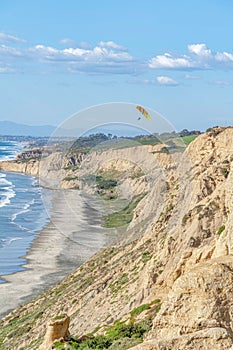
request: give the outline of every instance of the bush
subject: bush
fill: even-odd
[[[103,191],[103,189],[108,190],[106,189],[111,189],[117,186],[117,181],[113,179],[105,179],[104,177],[100,176],[96,176],[96,180],[97,186],[98,189],[102,189]]]
[[[220,235],[225,229],[225,225],[222,226],[218,229],[217,234]]]
[[[131,311],[131,316],[135,316],[140,314],[141,313],[145,310],[151,309],[150,308],[150,304],[143,304]]]

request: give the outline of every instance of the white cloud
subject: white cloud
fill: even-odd
[[[29,51],[37,55],[37,58],[50,61],[68,61],[72,62],[79,61],[82,59],[86,62],[90,61],[94,61],[97,63],[101,61],[109,61],[107,60],[116,61],[130,61],[134,58],[126,52],[121,52],[110,50],[104,47],[97,46],[92,49],[72,48],[68,48],[60,50],[53,47],[41,45],[37,45],[33,47]]]
[[[13,47],[4,45],[0,45],[0,57],[4,57],[5,56],[7,58],[18,57],[23,56],[23,51],[21,49],[17,49]]]
[[[37,45],[29,49],[32,59],[42,62],[61,64],[66,65],[66,69],[71,73],[78,72],[83,72],[93,74],[97,73],[106,74],[112,73],[121,74],[133,74],[135,70],[135,62],[133,57],[128,53],[119,49],[115,50],[112,47],[112,43],[106,47],[97,45],[97,46],[91,49],[77,48],[72,47],[63,49],[58,49],[54,47],[41,45]]]
[[[17,66],[20,62],[20,65],[29,62],[48,64],[53,65],[55,69],[60,69],[74,73],[75,72],[91,74],[134,74],[140,70],[141,70],[140,64],[126,51],[126,49],[112,41],[104,42],[103,41],[94,47],[90,47],[87,43],[81,43],[77,46],[67,46],[71,43],[69,39],[62,39],[61,41],[66,47],[62,49],[54,46],[48,46],[40,44],[30,47],[16,47],[12,45],[0,45],[0,61],[6,66],[9,61]]]
[[[224,62],[222,63],[227,62],[225,63],[231,62],[232,64],[233,60],[233,54],[226,52],[222,52],[224,53],[217,53],[215,56],[216,60],[219,62]]]
[[[187,56],[180,57],[178,58],[173,57],[168,53],[163,54],[165,55],[159,55],[153,58],[149,61],[149,67],[152,68],[166,68],[171,69],[188,68],[192,68],[194,67],[192,63]]]
[[[111,49],[122,51],[126,51],[126,48],[122,47],[124,46],[119,45],[112,41],[104,42],[105,41],[100,41],[98,45],[98,46],[106,48]]]
[[[173,86],[177,86],[178,84],[178,82],[169,77],[165,76],[159,76],[156,78],[160,85]]]
[[[44,45],[43,43],[30,47],[26,45],[23,47],[19,44],[26,41],[14,36],[3,33],[0,33],[0,42],[5,41],[0,47],[0,62],[7,67],[8,62],[15,65],[17,70],[17,66],[20,61],[20,65],[32,62],[39,69],[46,71],[48,67],[42,68],[35,64],[39,63],[52,67],[65,71],[92,74],[126,74],[135,76],[149,69],[166,70],[177,70],[184,71],[216,69],[219,70],[233,70],[233,52],[215,52],[208,48],[205,43],[189,44],[186,53],[174,54],[169,53],[159,54],[147,60],[133,57],[126,48],[113,41],[101,41],[94,47],[84,42],[78,43],[68,38],[61,39],[59,43],[65,46]],[[159,83],[165,85],[176,85],[179,83],[168,77],[162,71],[160,77],[165,77],[171,79],[170,81],[151,79],[142,79],[140,83],[147,84],[155,84]],[[186,75],[185,79],[193,79],[197,77],[190,75]]]
[[[233,69],[233,54],[228,52],[218,52],[216,53],[211,50],[203,43],[199,44],[192,44],[188,45],[188,50],[189,54],[181,55],[176,57],[168,53],[164,53],[163,55],[158,55],[150,59],[148,63],[149,68],[159,69],[194,70],[201,70],[216,69],[220,70],[229,69]]]
[[[0,42],[5,43],[24,43],[27,41],[23,39],[15,36],[11,35],[1,32],[0,33]]]
[[[192,44],[188,45],[188,48],[189,52],[194,54],[198,56],[211,57],[212,53],[210,49],[207,49],[207,48],[206,44]]]

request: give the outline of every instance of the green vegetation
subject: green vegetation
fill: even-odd
[[[187,222],[191,217],[191,212],[190,210],[187,214],[186,213],[182,219],[182,225],[185,225]]]
[[[146,251],[142,253],[142,262],[145,263],[151,259],[152,255],[149,251]]]
[[[191,135],[187,136],[181,137],[181,139],[184,143],[185,145],[189,145],[192,141],[196,139],[198,135]]]
[[[110,287],[113,293],[117,293],[120,289],[121,290],[124,285],[129,282],[129,278],[127,273],[124,273],[119,279],[114,282],[110,284]]]
[[[146,310],[150,309],[150,304],[143,304],[133,310],[131,312],[131,316],[135,316],[140,314],[145,310]]]
[[[223,225],[218,229],[217,234],[220,235],[225,229],[225,225]]]
[[[152,321],[147,319],[137,323],[132,321],[128,324],[122,322],[116,321],[114,325],[106,330],[106,335],[97,335],[95,336],[91,334],[83,337],[78,340],[71,340],[65,343],[55,342],[54,348],[60,350],[67,349],[74,350],[72,349],[89,350],[99,349],[120,350],[125,350],[130,348],[142,342],[144,334],[150,330],[152,326]]]
[[[61,314],[63,315],[59,315],[57,316],[53,319],[54,321],[59,320],[66,318],[66,314]]]
[[[225,168],[222,168],[220,169],[225,178],[227,178],[229,174],[229,169],[224,167]]]
[[[26,332],[30,332],[30,331],[35,324],[37,319],[40,318],[43,312],[35,312],[33,313],[29,313],[24,316],[20,318],[17,316],[11,320],[8,324],[8,325],[1,329],[0,342],[0,350],[4,350],[3,341],[6,337],[9,339],[17,337],[19,340],[19,342],[14,345],[18,345],[20,344],[20,336]]]
[[[101,143],[105,142],[111,138],[109,134],[108,136],[102,133],[96,133],[98,134],[94,134],[87,136],[79,137],[72,145],[71,149],[74,150],[81,149],[86,148],[84,149],[89,149],[94,147]]]
[[[156,145],[161,143],[161,142],[158,137],[159,136],[151,135],[143,135],[141,136],[137,136],[133,139],[136,139],[134,140],[142,144],[143,145]]]
[[[80,137],[69,147],[72,151],[78,151],[83,152],[84,149],[86,153],[92,149],[92,148],[97,149],[96,148],[104,150],[105,149],[124,148],[136,146],[139,144],[144,145],[155,145],[169,142],[174,141],[174,146],[176,142],[175,139],[179,140],[180,145],[182,142],[186,145],[193,141],[201,132],[195,130],[189,131],[185,129],[177,133],[175,132],[167,132],[160,134],[143,135],[139,135],[134,137],[122,137],[118,138],[117,136],[110,134],[106,135],[103,133],[92,134],[92,135]],[[175,148],[179,148],[176,144]]]
[[[98,189],[101,190],[110,190],[117,186],[117,181],[113,179],[106,178],[101,175],[97,175],[96,178],[96,184]]]
[[[56,349],[63,350],[68,349],[73,350],[77,349],[84,350],[91,350],[98,349],[107,350],[105,349],[114,350],[124,350],[129,349],[134,346],[142,342],[144,336],[147,332],[151,330],[152,326],[152,320],[159,311],[161,307],[161,303],[160,299],[155,299],[149,304],[144,304],[134,309],[130,313],[131,317],[129,321],[115,321],[114,325],[106,328],[106,326],[98,327],[91,334],[85,335],[77,339],[78,340],[73,339],[67,342],[55,342],[54,347]],[[139,315],[146,310],[148,310],[147,314],[146,314],[144,319],[140,321],[136,321],[135,318]],[[96,331],[100,332],[101,327],[104,334],[95,335]]]
[[[79,178],[76,176],[68,176],[63,179],[65,181],[69,181],[76,180]]]
[[[65,170],[70,170],[74,171],[78,170],[79,166],[75,165],[69,165],[63,168]]]
[[[117,212],[112,213],[107,215],[103,217],[103,222],[102,226],[108,228],[116,228],[128,225],[132,220],[133,216],[133,212],[136,207],[138,204],[146,194],[140,194],[142,195],[135,196],[127,206],[123,209]]]
[[[174,206],[171,202],[166,209],[166,211],[167,213],[173,210],[174,208]]]

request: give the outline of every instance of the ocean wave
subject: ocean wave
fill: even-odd
[[[12,182],[9,181],[5,178],[7,177],[0,177],[0,186],[5,186],[5,185],[9,186],[13,186]]]
[[[14,197],[16,194],[14,190],[15,185],[14,187],[13,183],[6,178],[6,174],[0,173],[0,207],[4,207],[6,205],[10,204],[10,199]]]
[[[25,147],[25,144],[11,141],[7,141],[7,142],[0,141],[0,163],[1,161],[10,160],[14,160],[19,153],[22,152]]]
[[[12,215],[11,220],[12,222],[15,221],[15,220],[18,216],[26,213],[30,211],[29,207],[30,209],[30,205],[31,206],[35,203],[35,199],[33,199],[27,203],[26,202],[22,209]]]
[[[1,189],[5,191],[3,192],[1,192],[0,197],[0,208],[10,204],[11,200],[11,198],[15,197],[16,194],[14,190],[13,191],[13,186],[11,187],[4,187]]]
[[[26,232],[30,234],[34,235],[36,234],[35,230],[32,230],[15,222],[13,221],[11,221],[11,225],[12,224],[18,227],[18,229],[19,229],[24,232]]]
[[[22,237],[15,237],[13,238],[9,238],[1,239],[0,242],[0,246],[2,247],[7,245],[8,246],[13,243],[13,242],[18,240],[22,240]]]

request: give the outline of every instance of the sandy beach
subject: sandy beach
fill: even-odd
[[[75,190],[58,190],[50,192],[49,198],[46,198],[46,203],[51,203],[49,211],[51,220],[36,237],[30,247],[26,255],[27,262],[24,266],[25,270],[14,274],[2,276],[6,283],[0,284],[0,315],[1,317],[9,311],[38,295],[45,290],[56,283],[69,273],[79,266],[97,251],[107,243],[107,235],[105,230],[100,226],[101,214],[93,203],[81,196],[79,191]]]

